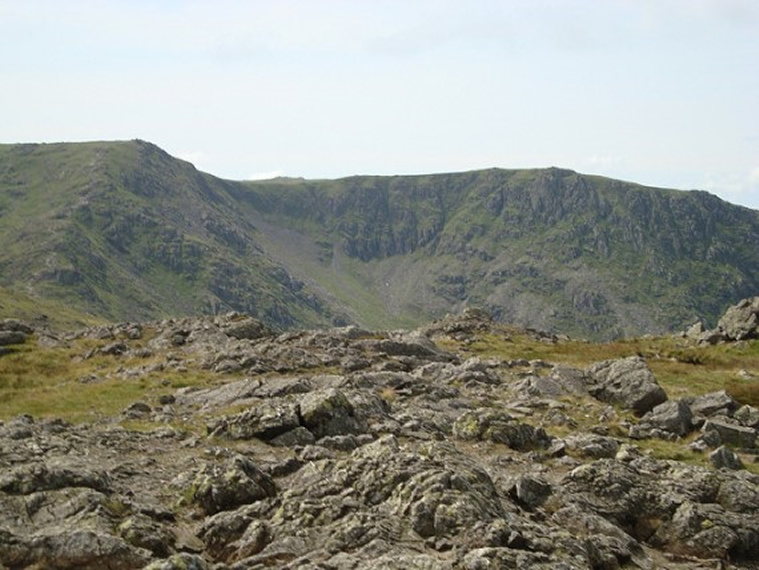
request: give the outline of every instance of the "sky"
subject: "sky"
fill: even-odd
[[[759,209],[759,0],[321,0],[217,1],[143,0],[0,0],[0,143],[145,139],[217,176],[234,179],[292,176],[332,178],[357,174],[408,174],[458,171],[492,167],[513,168],[557,166],[656,186],[708,190],[731,202]]]

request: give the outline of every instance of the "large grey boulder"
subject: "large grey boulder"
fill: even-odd
[[[615,457],[620,447],[619,441],[610,437],[586,433],[580,433],[569,437],[564,440],[567,447],[571,450],[582,456],[594,458],[598,459]]]
[[[481,440],[504,444],[513,449],[521,451],[546,447],[550,444],[551,439],[542,428],[536,428],[528,424],[521,422],[504,412],[487,409],[479,409],[465,412],[453,424],[453,437],[464,440]]]
[[[188,491],[191,500],[201,506],[207,514],[214,514],[218,512],[231,509],[263,499],[275,496],[276,490],[273,480],[259,469],[251,460],[243,456],[239,455],[221,464],[206,464],[195,476]]]
[[[709,503],[701,504],[687,500],[680,504],[672,516],[658,528],[653,541],[656,546],[663,545],[680,553],[701,558],[711,558],[721,560],[729,560],[734,563],[756,561],[759,556],[759,529],[756,525],[756,517],[750,517],[722,509],[721,505]]]
[[[301,423],[318,438],[337,435],[358,434],[367,430],[365,424],[356,414],[353,405],[342,391],[332,388],[321,390],[307,394],[301,398],[299,406]]]
[[[239,339],[253,340],[272,335],[272,331],[265,325],[261,322],[251,317],[246,317],[239,320],[233,321],[223,328],[224,333],[228,336]]]
[[[757,438],[757,431],[726,420],[720,421],[715,419],[711,419],[706,422],[702,428],[704,432],[716,431],[719,434],[721,442],[743,448],[751,448],[755,447]]]
[[[737,409],[739,404],[724,390],[713,392],[692,398],[687,398],[686,400],[694,416],[707,417],[715,415],[731,415]]]
[[[10,568],[45,568],[89,570],[130,570],[143,567],[150,559],[150,552],[144,549],[132,547],[121,539],[111,535],[84,529],[73,530],[56,533],[27,536],[17,536],[0,528],[0,565]]]
[[[635,356],[626,358],[599,362],[591,366],[588,370],[590,379],[589,392],[596,398],[602,401],[623,406],[634,411],[637,415],[641,416],[668,399],[663,389],[659,386],[653,374],[643,358]]]
[[[759,429],[759,408],[749,405],[744,405],[735,412],[733,417],[744,426],[756,429]]]
[[[0,331],[14,331],[21,332],[25,334],[31,334],[35,331],[32,326],[17,319],[8,318],[0,320]]]
[[[718,323],[718,327],[729,340],[741,340],[759,337],[759,296],[744,299],[734,306],[729,307]]]
[[[718,448],[709,454],[709,459],[716,469],[724,468],[734,470],[744,469],[743,464],[739,457],[730,449],[723,445]]]
[[[9,345],[20,344],[25,342],[27,338],[26,334],[20,331],[12,331],[0,330],[0,346]]]
[[[52,463],[48,464],[43,464],[22,465],[0,475],[0,491],[10,494],[20,494],[25,495],[37,492],[74,487],[85,487],[104,492],[109,490],[110,484],[108,474],[80,468]]]
[[[271,440],[299,427],[300,423],[298,415],[297,407],[294,403],[282,401],[274,401],[270,402],[260,401],[241,413],[216,420],[208,424],[208,432],[216,436],[224,436],[233,439],[250,439],[255,438],[265,440]]]
[[[688,404],[682,400],[670,400],[656,406],[641,418],[640,423],[630,428],[630,436],[634,438],[657,437],[668,439],[672,437],[683,437],[692,431],[693,427],[692,419],[693,415]]]

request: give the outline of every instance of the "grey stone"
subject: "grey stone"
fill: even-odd
[[[98,472],[67,465],[51,464],[42,463],[22,465],[0,475],[0,491],[11,494],[20,494],[27,495],[35,492],[60,489],[71,487],[85,487],[104,492],[110,490],[110,479],[106,473]]]
[[[129,570],[142,567],[150,561],[150,553],[146,550],[128,545],[121,539],[108,534],[82,529],[27,536],[15,536],[6,530],[0,529],[0,564],[10,568],[45,568],[91,570]]]
[[[689,338],[697,339],[704,333],[706,329],[701,321],[698,321],[686,329],[684,335]]]
[[[270,439],[269,441],[272,445],[284,447],[304,446],[315,443],[316,439],[312,433],[307,429],[301,426],[299,426]]]
[[[601,458],[611,458],[615,457],[619,449],[620,445],[619,441],[610,437],[593,434],[578,434],[569,437],[564,440],[568,448],[584,456],[598,459]]]
[[[169,556],[173,551],[173,547],[175,540],[174,535],[160,524],[148,517],[143,515],[134,515],[127,518],[119,524],[117,531],[120,536],[128,543],[133,546],[146,549],[152,552],[155,556],[162,557]]]
[[[541,506],[552,493],[551,485],[542,477],[526,474],[518,477],[514,485],[510,491],[511,496],[521,504],[529,509],[534,509]]]
[[[0,330],[0,346],[9,345],[20,344],[24,343],[27,339],[27,335],[20,331],[16,331]]]
[[[667,399],[666,393],[658,384],[654,376],[643,359],[639,357],[630,357],[622,359],[599,362],[590,367],[588,371],[590,378],[589,392],[596,398],[602,401],[620,405],[634,411],[637,415],[642,416],[653,408]]]
[[[542,428],[536,428],[528,424],[520,422],[505,412],[499,412],[486,409],[479,409],[463,413],[453,424],[453,436],[465,440],[484,440],[496,443],[502,443],[513,449],[524,451],[539,448],[545,448],[550,444],[551,439]]]
[[[759,429],[759,409],[749,405],[744,405],[735,412],[733,417],[745,427],[756,429]]]
[[[727,338],[731,340],[741,340],[759,337],[759,296],[744,299],[734,306],[729,307],[718,323],[718,329],[724,332]]]
[[[738,456],[730,449],[723,445],[718,448],[709,454],[709,461],[717,468],[723,468],[735,470],[743,469],[744,467],[742,462]]]
[[[0,331],[11,331],[20,332],[30,336],[34,332],[34,328],[30,325],[17,319],[7,318],[0,320]]]
[[[255,340],[266,336],[270,336],[272,332],[269,328],[259,321],[251,317],[247,317],[237,321],[232,322],[223,329],[228,336],[240,339]]]
[[[708,417],[715,415],[730,415],[738,408],[738,404],[725,390],[714,392],[693,398],[684,399],[689,405],[693,414],[697,416]]]
[[[243,456],[238,455],[222,464],[207,464],[199,470],[193,479],[189,491],[192,500],[203,508],[207,514],[211,514],[245,505],[275,495],[276,489],[273,480],[259,469],[251,460]]]
[[[296,429],[301,427],[297,407],[294,403],[283,401],[262,401],[253,405],[248,409],[238,414],[213,421],[208,426],[209,433],[218,436],[228,437],[232,439],[250,439],[255,438],[265,440],[272,440]]]
[[[150,414],[153,410],[149,405],[143,402],[135,402],[127,407],[122,413],[123,416],[129,419],[137,419],[144,418]]]
[[[691,432],[693,428],[692,419],[692,413],[688,404],[682,400],[668,401],[656,406],[641,418],[640,422],[637,426],[633,426],[635,433],[649,435],[658,435],[658,432],[665,432],[680,437],[684,436]]]
[[[757,432],[755,429],[742,426],[738,424],[725,421],[720,421],[713,419],[707,421],[702,428],[704,432],[716,431],[719,434],[721,442],[723,443],[745,448],[751,448],[755,447],[757,436]]]
[[[330,387],[330,389],[317,391],[307,394],[301,398],[299,405],[301,423],[312,432],[318,439],[325,436],[355,434],[366,432],[366,427],[363,421],[356,416],[353,406],[343,392]]]

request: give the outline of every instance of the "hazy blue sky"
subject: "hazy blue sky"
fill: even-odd
[[[238,179],[279,174],[310,177],[454,171],[496,166],[505,168],[559,166],[655,185],[710,190],[733,202],[759,208],[759,0],[588,0],[418,1],[362,0],[340,1],[152,1],[0,0],[0,141],[9,142],[144,138],[216,175]]]

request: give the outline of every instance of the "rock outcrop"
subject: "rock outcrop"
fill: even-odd
[[[0,422],[0,567],[237,570],[272,568],[345,570],[385,568],[462,569],[504,568],[585,570],[627,568],[752,568],[759,556],[759,476],[751,472],[751,460],[759,454],[757,409],[721,392],[670,400],[643,357],[608,359],[581,369],[540,360],[475,354],[478,343],[504,333],[481,315],[471,311],[459,321],[452,316],[417,332],[368,332],[353,327],[279,334],[240,314],[97,327],[59,336],[57,341],[80,362],[114,363],[112,370],[89,382],[137,382],[154,374],[205,374],[210,382],[146,393],[114,417],[78,424],[23,415]],[[531,342],[561,343],[560,339],[525,331]],[[653,452],[663,445],[673,446],[672,459]]]

